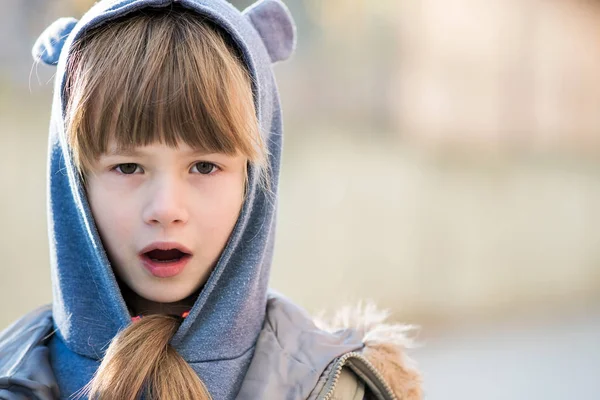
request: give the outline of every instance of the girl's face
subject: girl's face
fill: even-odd
[[[202,287],[215,265],[235,225],[243,203],[247,160],[241,155],[203,154],[182,143],[176,150],[160,143],[136,148],[132,153],[117,153],[115,143],[109,143],[108,151],[99,158],[86,177],[86,187],[91,210],[115,274],[136,294],[151,302],[170,303],[185,299]]]

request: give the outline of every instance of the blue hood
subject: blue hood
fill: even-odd
[[[131,323],[131,318],[96,228],[84,190],[75,168],[66,140],[64,125],[65,100],[62,95],[65,82],[65,67],[71,44],[87,30],[145,7],[167,7],[177,3],[209,19],[224,29],[238,46],[253,79],[255,104],[264,141],[268,145],[271,195],[260,188],[257,176],[251,167],[249,173],[249,191],[233,233],[217,264],[187,317],[172,340],[172,344],[204,381],[214,398],[225,399],[234,398],[239,391],[253,355],[256,342],[264,322],[275,229],[275,217],[282,142],[282,121],[279,97],[272,70],[272,63],[289,58],[295,46],[295,27],[287,8],[278,0],[263,0],[241,12],[224,0],[102,0],[95,5],[78,21],[71,18],[59,19],[39,37],[33,51],[35,59],[57,66],[49,139],[48,172],[48,214],[53,292],[53,316],[56,333],[49,343],[50,357],[62,394],[65,398],[90,380],[111,341],[117,333]]]

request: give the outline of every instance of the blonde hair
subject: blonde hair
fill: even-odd
[[[100,366],[91,381],[82,390],[79,397],[86,395],[91,399],[132,400],[138,399],[143,391],[145,399],[175,400],[206,400],[211,398],[207,389],[195,372],[168,342],[174,334],[180,324],[178,317],[163,315],[148,315],[129,326],[118,334],[112,341]]]
[[[253,98],[251,79],[235,49],[220,30],[210,22],[182,8],[172,7],[167,9],[145,9],[86,32],[73,46],[67,64],[67,78],[65,87],[67,140],[76,166],[83,180],[94,161],[107,150],[109,140],[114,139],[120,149],[124,149],[159,142],[174,147],[181,142],[201,150],[231,154],[241,153],[258,169],[259,177],[265,173],[266,150],[260,134]],[[210,395],[203,383],[193,370],[168,343],[180,324],[180,319],[164,315],[148,315],[120,332],[111,342],[96,374],[82,392],[93,399],[111,399],[134,400],[143,392],[151,399],[209,399]]]

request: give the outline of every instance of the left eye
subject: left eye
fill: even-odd
[[[115,169],[119,171],[121,174],[128,175],[134,174],[137,170],[139,166],[135,163],[126,163],[124,164],[120,164],[115,167]]]
[[[198,173],[206,175],[210,174],[216,170],[216,165],[212,163],[208,162],[197,162],[192,168],[193,171],[195,169]]]

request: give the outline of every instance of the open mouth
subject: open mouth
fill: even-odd
[[[143,255],[152,261],[158,263],[169,263],[178,262],[182,259],[191,255],[183,252],[178,249],[173,249],[165,250],[155,249],[145,253]]]

